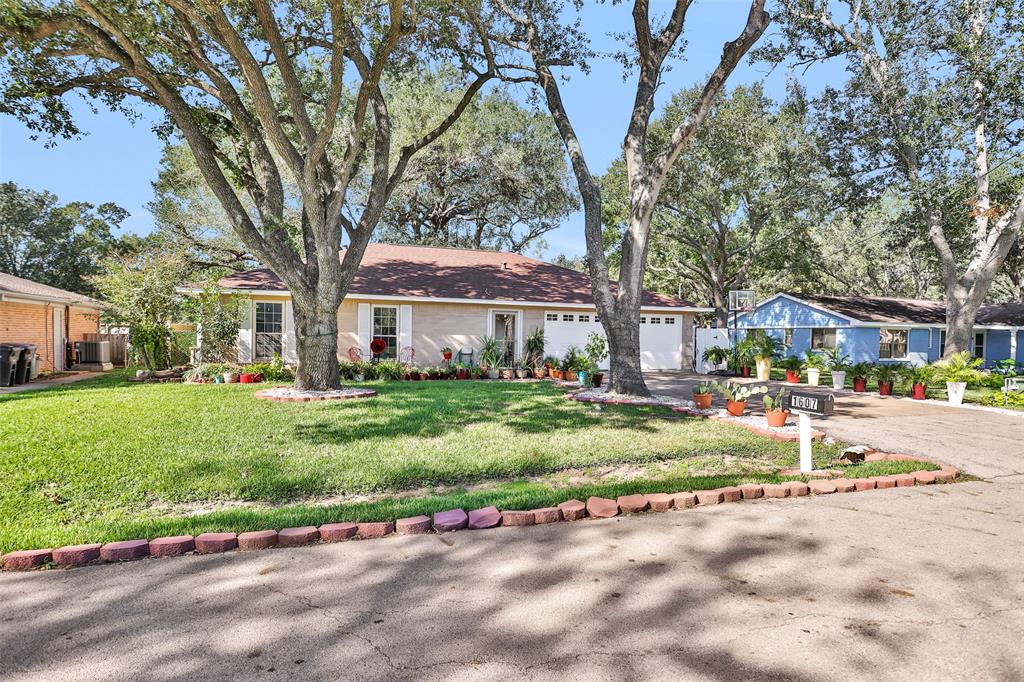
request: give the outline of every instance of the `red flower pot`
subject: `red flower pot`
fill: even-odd
[[[800,382],[800,370],[790,370],[786,369],[786,383],[796,384]]]
[[[257,374],[253,373],[242,373],[240,376],[240,383],[245,384],[249,384],[256,383]]]
[[[728,413],[738,417],[744,414],[746,406],[746,401],[741,401],[727,400],[727,405],[726,405]]]
[[[711,406],[713,397],[711,393],[702,393],[704,394],[693,393],[693,399],[698,409],[709,409]]]
[[[447,361],[451,360],[453,353],[450,351],[446,351],[442,353],[443,359]]]
[[[464,380],[468,379],[468,371],[460,367],[457,371],[457,378],[460,380]]]
[[[926,400],[926,392],[927,386],[924,384],[916,384],[916,383],[912,385],[912,399],[917,400]]]
[[[879,382],[878,386],[879,390],[879,394],[883,396],[891,396],[893,388],[893,382]]]
[[[778,428],[784,427],[787,419],[790,413],[789,411],[777,410],[773,410],[771,411],[766,411],[765,413],[767,421],[769,427]]]
[[[742,366],[740,369],[740,373],[741,377],[745,378],[749,378],[751,375],[751,367],[747,366]]]
[[[866,392],[867,379],[862,377],[853,377],[853,388],[854,392]]]

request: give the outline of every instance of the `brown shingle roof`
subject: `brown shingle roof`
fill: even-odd
[[[367,248],[350,290],[352,294],[425,298],[545,302],[553,304],[593,304],[589,275],[514,253],[450,248],[377,244],[371,244]],[[286,287],[270,269],[258,269],[224,277],[218,285],[226,289],[252,289],[286,291]],[[695,307],[692,303],[662,294],[645,292],[642,303],[646,306]]]
[[[819,295],[815,294],[788,294],[792,297],[863,322],[874,322],[882,324],[927,324],[944,325],[946,321],[946,304],[942,301],[888,297]],[[976,322],[980,325],[991,325],[1024,326],[1024,304],[986,304],[981,307]]]
[[[0,294],[9,294],[15,296],[19,295],[36,299],[40,299],[72,305],[78,305],[99,308],[103,306],[100,302],[87,296],[79,294],[0,272]]]

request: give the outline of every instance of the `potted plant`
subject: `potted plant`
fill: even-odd
[[[240,383],[245,384],[249,384],[256,383],[256,377],[259,376],[255,373],[249,372],[242,372],[239,377]]]
[[[387,344],[383,339],[375,338],[370,343],[370,348],[372,355],[372,362],[374,363],[379,362],[380,356],[387,349]]]
[[[838,390],[845,388],[846,373],[849,369],[849,356],[841,353],[837,346],[826,353],[826,363],[831,374],[833,388]]]
[[[456,375],[458,380],[467,380],[469,377],[469,369],[466,364],[462,363],[457,363],[456,368]]]
[[[237,383],[239,380],[239,375],[237,372],[228,370],[230,371],[225,371],[222,375],[223,379],[223,383]]]
[[[511,368],[507,367],[500,368],[500,378],[505,380],[509,380],[515,378],[515,370]]]
[[[480,363],[482,370],[486,372],[487,377],[491,379],[497,379],[499,375],[498,365],[501,361],[501,355],[497,341],[494,337],[489,336],[485,336],[482,340],[480,359]]]
[[[902,375],[903,369],[903,363],[880,363],[874,366],[873,373],[878,385],[878,391],[881,396],[891,396],[895,381]]]
[[[747,401],[750,396],[760,394],[767,393],[767,386],[748,386],[729,381],[720,383],[716,385],[720,394],[726,398],[726,408],[730,415],[739,417],[743,415],[745,411]]]
[[[781,341],[764,331],[750,335],[751,347],[757,370],[757,377],[759,381],[769,381],[773,359],[779,356],[785,347]]]
[[[904,373],[906,381],[910,384],[911,390],[911,398],[915,400],[926,400],[927,385],[932,379],[935,373],[934,367],[927,365],[921,365],[905,368]]]
[[[785,395],[785,388],[780,388],[778,392],[774,397],[766,393],[763,399],[763,406],[768,425],[773,428],[783,428],[791,411],[783,409],[783,399]]]
[[[753,342],[754,340],[753,336],[748,335],[734,345],[731,357],[728,361],[730,365],[729,369],[737,373],[744,378],[749,378],[751,375],[751,364],[754,360]]]
[[[867,381],[873,370],[873,365],[868,362],[861,362],[851,365],[849,371],[852,375],[854,392],[866,392]]]
[[[702,360],[707,363],[713,365],[712,373],[717,372],[720,366],[728,361],[730,356],[730,350],[724,347],[715,345],[705,349],[702,355]]]
[[[712,392],[715,388],[715,382],[699,382],[693,389],[693,399],[695,404],[698,409],[709,409],[712,404]]]
[[[800,382],[801,374],[801,369],[803,364],[799,357],[795,355],[791,355],[783,359],[782,366],[785,370],[786,383],[797,384]]]
[[[598,387],[603,383],[603,375],[600,371],[600,365],[608,358],[608,348],[604,335],[592,332],[588,335],[588,339],[584,349],[584,354],[587,361],[590,380],[593,386]]]
[[[965,389],[968,383],[979,380],[982,375],[977,369],[984,361],[980,358],[972,358],[968,350],[953,355],[947,359],[935,364],[936,378],[941,381],[945,381],[947,388],[947,398],[950,405],[957,406],[962,405]]]
[[[524,347],[524,367],[533,369],[533,376],[539,378],[543,378],[544,374],[545,356],[544,358],[545,342],[544,330],[541,328],[537,328],[527,336]]]
[[[813,386],[818,386],[820,382],[820,373],[825,367],[825,359],[818,353],[811,350],[806,350],[803,365],[807,372],[808,385]]]
[[[578,381],[578,374],[581,364],[581,351],[576,345],[570,345],[567,350],[562,362],[563,377],[565,381],[574,382]]]
[[[519,379],[529,378],[529,369],[523,364],[521,363],[515,367],[515,378]]]

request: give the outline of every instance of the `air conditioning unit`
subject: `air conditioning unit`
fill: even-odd
[[[105,364],[111,362],[111,345],[109,341],[81,341],[75,343],[77,360],[78,364],[97,363]]]

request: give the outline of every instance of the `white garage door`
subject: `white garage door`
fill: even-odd
[[[679,315],[643,314],[641,318],[640,332],[641,362],[643,369],[679,369],[682,365],[681,340],[682,321]],[[545,342],[546,354],[563,357],[569,346],[574,345],[583,349],[591,332],[604,336],[604,331],[597,316],[591,312],[559,312],[547,311],[545,315]]]

